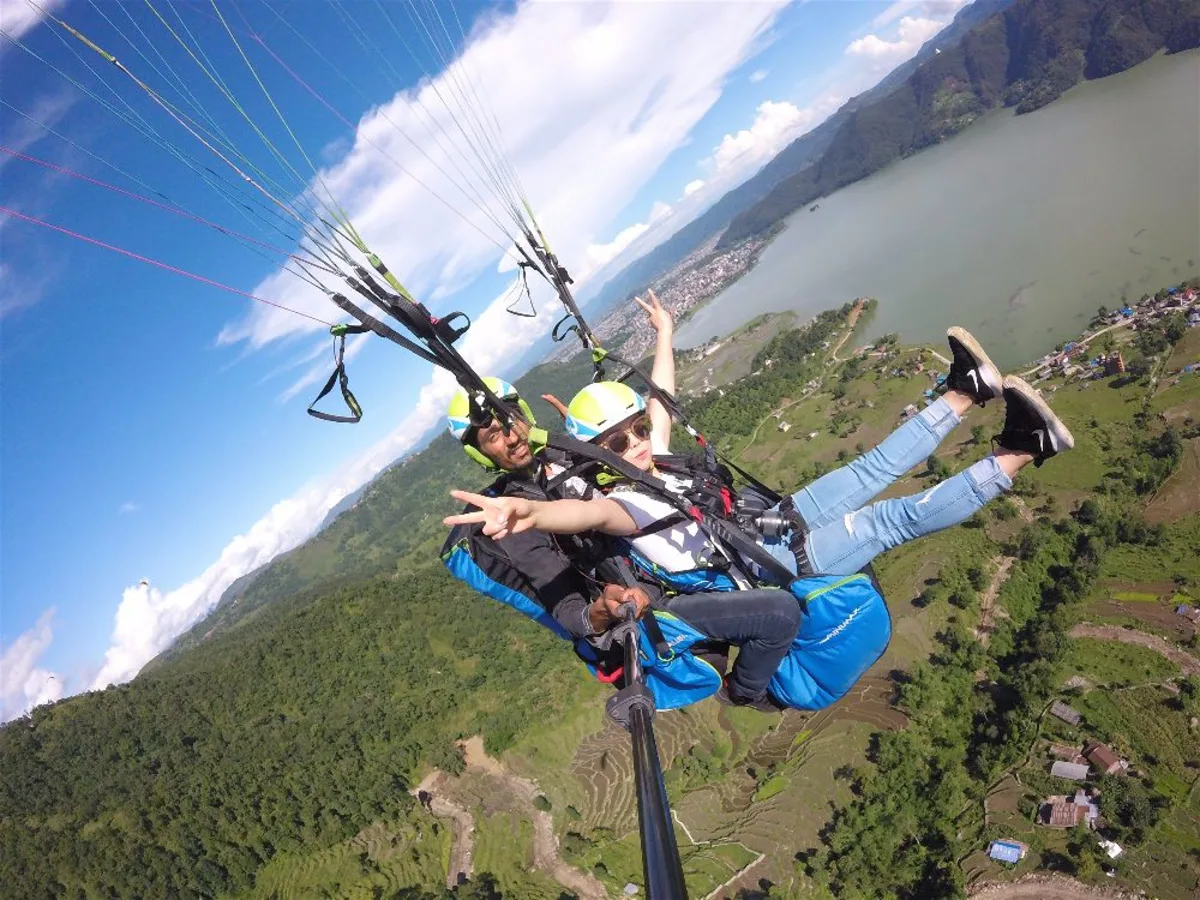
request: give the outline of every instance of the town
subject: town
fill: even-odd
[[[752,237],[723,252],[712,252],[720,235],[715,236],[649,285],[666,308],[671,310],[677,323],[681,322],[689,313],[718,295],[752,268],[763,250],[776,234],[773,230]],[[621,343],[610,348],[628,360],[638,360],[653,347],[653,330],[642,327],[642,313],[634,303],[620,303],[593,329],[600,340],[606,342],[627,334]],[[563,347],[547,357],[546,362],[563,362],[580,351],[578,343],[566,342]]]

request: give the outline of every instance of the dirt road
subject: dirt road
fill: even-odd
[[[501,786],[516,798],[525,809],[534,824],[534,867],[553,878],[567,890],[576,894],[582,900],[606,900],[607,896],[603,884],[593,876],[566,863],[559,855],[559,845],[550,813],[535,809],[534,800],[542,793],[534,782],[511,773],[497,760],[487,755],[481,738],[476,735],[462,744],[467,769],[483,773],[501,782]],[[412,793],[426,790],[432,797],[431,810],[435,816],[450,818],[455,822],[455,837],[447,883],[451,888],[458,882],[459,872],[468,877],[471,873],[471,860],[473,820],[469,812],[453,802],[447,795],[452,779],[435,769]]]
[[[1200,675],[1200,660],[1157,636],[1117,626],[1103,626],[1086,623],[1081,623],[1073,628],[1070,633],[1071,637],[1085,637],[1112,640],[1124,643],[1138,645],[1154,651],[1180,666],[1185,675]]]
[[[1015,561],[1014,557],[996,557],[992,561],[997,567],[992,579],[980,600],[980,619],[975,633],[982,645],[986,647],[990,639],[996,615],[995,601],[1001,588],[1008,576],[1010,570]]]
[[[452,888],[473,874],[472,858],[474,823],[473,818],[467,810],[446,797],[444,781],[448,776],[436,770],[431,773],[410,793],[418,798],[423,792],[430,797],[429,810],[435,817],[452,819],[454,833],[446,882],[447,888]]]
[[[862,301],[856,300],[854,305],[847,317],[846,325],[847,331],[832,350],[830,355],[830,359],[835,362],[841,362],[837,354],[853,334],[856,325],[865,305]]]
[[[988,884],[970,893],[971,900],[1131,900],[1142,895],[1113,889],[1091,886],[1064,876],[1052,875],[1031,875],[1009,884]]]

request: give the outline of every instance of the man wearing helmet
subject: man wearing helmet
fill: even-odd
[[[615,580],[617,573],[606,569],[603,550],[584,536],[554,536],[532,529],[499,544],[476,534],[476,540],[486,541],[493,578],[533,598],[574,638],[600,636],[619,620],[619,606],[633,602],[640,616],[651,601],[646,590],[610,583],[598,591],[596,581],[606,575]],[[530,436],[537,426],[532,411],[510,383],[491,376],[482,379],[496,397],[511,407],[513,423],[506,425],[493,417],[486,425],[473,424],[468,393],[460,387],[446,409],[450,432],[471,459],[499,477],[487,490],[489,496],[549,500],[545,484],[562,468],[531,447]],[[579,479],[571,479],[565,486],[567,496],[581,496],[589,490]]]

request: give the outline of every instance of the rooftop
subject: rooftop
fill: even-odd
[[[1082,763],[1077,763],[1062,761],[1053,762],[1051,769],[1051,774],[1057,777],[1073,780],[1083,780],[1087,778],[1089,771],[1089,765]]]

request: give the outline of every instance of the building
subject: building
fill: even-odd
[[[1059,796],[1048,797],[1039,810],[1038,820],[1040,824],[1054,828],[1073,828],[1085,823],[1092,829],[1099,814],[1099,805],[1080,788],[1073,797]]]
[[[995,860],[1011,864],[1015,864],[1025,857],[1028,851],[1027,845],[1019,841],[1005,839],[991,842],[988,849],[988,856]]]
[[[1098,742],[1093,742],[1084,748],[1084,756],[1100,774],[1113,774],[1124,770],[1128,765],[1107,746]]]
[[[1191,607],[1185,604],[1182,604],[1176,608],[1176,614],[1186,618],[1195,623],[1200,624],[1200,609]]]
[[[786,432],[792,427],[789,423],[785,421],[780,421],[777,426],[778,431],[782,432]]]
[[[1102,358],[1101,362],[1104,367],[1104,374],[1107,376],[1126,373],[1126,365],[1121,352],[1116,352]]]
[[[1082,714],[1060,701],[1055,701],[1050,708],[1050,713],[1061,720],[1072,725],[1079,725],[1082,720]]]
[[[1052,757],[1070,762],[1078,762],[1082,760],[1082,757],[1077,746],[1052,743],[1049,745],[1048,752]]]
[[[918,414],[919,410],[915,405],[910,403],[904,407],[904,408],[900,417],[906,420]]]
[[[1051,774],[1054,776],[1071,780],[1080,781],[1084,780],[1088,777],[1089,771],[1089,766],[1085,763],[1078,763],[1062,761],[1055,761],[1051,768]]]
[[[1123,848],[1115,842],[1105,839],[1099,839],[1099,846],[1105,851],[1107,856],[1111,859],[1117,859],[1123,852]]]

